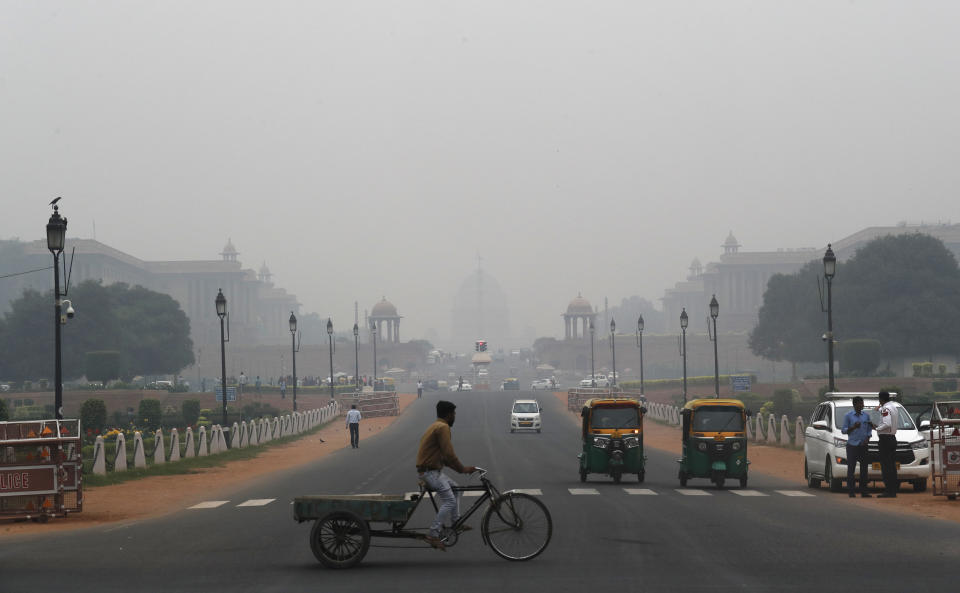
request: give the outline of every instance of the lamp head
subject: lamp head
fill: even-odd
[[[356,337],[358,337],[359,333],[359,328],[357,323],[355,323],[353,327],[353,335]]]
[[[835,276],[836,270],[836,257],[832,249],[832,244],[828,244],[828,247],[823,258],[824,270],[824,274],[827,279],[831,279]]]
[[[685,330],[688,326],[688,316],[685,310],[685,308],[684,307],[680,316],[680,322],[681,328]]]
[[[218,294],[215,300],[216,310],[218,316],[222,319],[226,314],[227,301],[225,297],[222,292],[222,289],[218,289]]]
[[[710,316],[714,319],[718,318],[719,312],[719,305],[714,293],[709,304]]]
[[[291,334],[296,333],[297,327],[297,320],[292,310],[289,319],[289,327]]]
[[[638,333],[642,333],[644,329],[644,320],[642,314],[638,317],[637,324],[637,329]]]
[[[58,206],[54,205],[54,211],[46,225],[48,249],[55,255],[60,253],[64,250],[66,227],[67,229],[67,219],[59,215],[58,210]]]
[[[328,334],[328,335],[332,336],[333,332],[333,326],[332,322],[330,318],[328,318],[328,321],[326,326],[326,330]]]
[[[615,333],[616,327],[615,320],[613,319],[611,319],[610,326],[610,331],[612,334]]]

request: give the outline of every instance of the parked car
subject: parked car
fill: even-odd
[[[609,381],[606,375],[596,375],[593,377],[588,376],[580,381],[580,387],[593,387],[604,388],[609,387]]]
[[[804,473],[809,487],[817,489],[824,480],[832,491],[837,492],[841,491],[847,475],[846,452],[847,435],[840,432],[844,417],[853,407],[852,398],[857,395],[864,398],[864,411],[869,414],[873,423],[880,424],[879,412],[875,410],[879,406],[878,393],[827,393],[828,400],[818,405],[812,413],[809,426],[805,430],[804,448],[805,458]],[[926,491],[931,462],[929,445],[908,411],[901,403],[895,402],[898,409],[897,446],[895,457],[899,482],[909,482],[917,492]],[[879,459],[879,445],[875,432],[868,443],[867,461],[870,465],[868,476],[869,481],[882,481]]]
[[[519,399],[514,401],[511,409],[510,428],[511,433],[521,430],[535,430],[537,433],[541,433],[541,417],[539,404],[536,400],[524,399]]]
[[[435,391],[439,389],[439,385],[437,379],[427,379],[423,381],[423,389],[427,391]]]
[[[520,390],[520,385],[519,380],[515,378],[508,378],[503,381],[500,389],[501,391],[512,390]]]
[[[534,379],[531,384],[531,390],[548,390],[551,388],[549,379]]]
[[[468,381],[464,381],[461,388],[457,382],[453,382],[453,383],[449,385],[449,391],[453,392],[460,391],[472,391],[472,386]]]

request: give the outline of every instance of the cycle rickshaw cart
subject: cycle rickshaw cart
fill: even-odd
[[[934,496],[946,496],[951,500],[956,500],[960,493],[960,401],[934,402],[932,409],[929,440],[931,448],[931,470]]]
[[[419,493],[408,495],[309,495],[294,498],[293,513],[296,522],[315,521],[310,536],[310,546],[317,560],[328,568],[349,568],[359,563],[367,553],[372,537],[423,541],[427,535],[426,528],[407,528],[407,523],[422,500],[427,497],[436,511],[437,504],[432,492],[421,483]],[[539,555],[548,546],[552,533],[552,520],[546,506],[530,494],[513,491],[500,492],[486,477],[487,470],[477,467],[481,484],[454,487],[455,493],[480,492],[479,496],[454,525],[445,530],[443,541],[445,547],[454,546],[465,529],[465,522],[478,510],[489,502],[481,520],[481,533],[484,543],[502,558],[513,561],[529,560]],[[371,523],[386,523],[385,528],[372,528]]]
[[[82,510],[82,473],[80,420],[55,420],[0,422],[0,519],[29,519],[42,522]]]

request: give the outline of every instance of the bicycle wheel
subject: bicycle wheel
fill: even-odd
[[[368,551],[370,540],[369,528],[366,522],[355,514],[348,511],[335,511],[325,515],[316,521],[311,531],[310,540],[311,548],[316,558],[325,566],[329,568],[349,568],[360,562]]]
[[[496,554],[505,559],[515,561],[529,560],[540,554],[547,546],[552,535],[552,520],[546,506],[534,497],[526,494],[508,492],[499,498],[496,503],[489,506],[482,520],[482,535]]]

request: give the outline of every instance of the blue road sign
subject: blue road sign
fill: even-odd
[[[236,401],[236,387],[227,386],[227,401]],[[216,401],[221,402],[222,400],[222,390],[219,386],[214,389],[216,396]]]
[[[731,380],[734,392],[749,392],[751,388],[751,376],[732,376]]]

